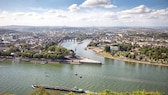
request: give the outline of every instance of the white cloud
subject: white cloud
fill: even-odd
[[[104,8],[117,8],[117,6],[110,4],[112,5],[104,5]]]
[[[24,15],[29,16],[37,16],[37,13],[33,12],[28,12]]]
[[[57,14],[56,17],[64,18],[68,17],[67,16],[59,14]]]
[[[103,17],[105,18],[109,18],[113,20],[117,20],[118,19],[118,15],[116,13],[112,12],[108,12],[104,14]]]
[[[16,12],[12,14],[15,16],[22,16],[26,14],[23,12]]]
[[[94,7],[103,5],[107,5],[109,1],[110,0],[85,0],[87,1],[83,2],[81,6],[86,7]]]
[[[147,7],[143,5],[138,6],[134,8],[129,9],[115,12],[109,11],[111,10],[94,9],[81,9],[80,12],[73,12],[77,9],[74,7],[79,7],[76,3],[75,5],[71,5],[71,9],[69,6],[68,10],[48,9],[44,10],[46,11],[34,12],[36,11],[28,12],[15,12],[1,11],[0,14],[0,22],[1,20],[0,26],[5,25],[36,25],[40,26],[41,25],[45,26],[49,25],[58,26],[124,26],[159,26],[168,26],[168,8],[164,9],[152,9]]]
[[[0,16],[0,19],[4,19],[5,17],[4,16]]]
[[[131,19],[133,17],[130,15],[124,15],[124,14],[118,17],[121,19]]]
[[[110,0],[87,0],[80,5],[82,7],[98,7],[111,8],[116,8],[117,6],[110,4]]]
[[[164,9],[156,10],[151,14],[155,15],[168,16],[168,8]]]
[[[77,4],[73,4],[67,8],[72,12],[75,12],[80,10],[80,6],[79,8]]]
[[[58,11],[59,10],[55,10],[51,9],[46,12],[51,13],[57,13]]]
[[[153,10],[150,9],[144,5],[139,5],[141,6],[138,6],[129,10],[122,11],[125,13],[131,14],[135,14],[148,13],[152,12]]]
[[[44,12],[53,14],[57,13],[64,13],[64,11],[62,10],[54,9],[50,9]]]
[[[2,11],[1,14],[8,14],[8,12],[6,11]]]
[[[63,10],[58,9],[60,10],[54,9],[50,9],[46,11],[45,11],[39,15],[42,15],[46,17],[44,18],[51,18],[55,17],[62,18],[66,18],[67,16],[66,17],[67,12]]]
[[[36,8],[34,7],[33,7],[28,8],[33,11],[43,11],[41,12],[46,11],[50,9],[39,8],[41,7]]]

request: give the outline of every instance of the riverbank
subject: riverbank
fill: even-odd
[[[168,66],[168,64],[164,64],[154,63],[144,61],[140,61],[132,59],[131,59],[124,57],[119,57],[113,56],[110,54],[106,52],[104,52],[102,48],[98,47],[88,47],[88,49],[90,49],[94,51],[95,53],[104,57],[112,59],[121,60],[127,62],[139,63],[144,64],[154,65],[163,66]]]
[[[84,57],[77,56],[74,58],[70,58],[55,60],[46,60],[47,63],[56,64],[101,64],[101,62],[91,59]],[[40,62],[40,64],[42,62],[44,62],[42,61],[36,61],[39,63]],[[32,60],[30,61],[33,62],[37,62],[33,60]]]
[[[13,62],[22,62],[20,61],[25,62],[30,62],[36,64],[103,64],[99,61],[98,61],[84,57],[76,56],[72,58],[58,59],[53,60],[51,59],[37,58],[28,58],[14,57],[0,57],[3,59],[0,59],[0,61],[11,60]]]

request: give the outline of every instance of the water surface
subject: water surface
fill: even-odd
[[[47,85],[66,87],[71,87],[69,88],[76,86],[83,89],[98,92],[105,90],[103,89],[108,89],[113,91],[117,91],[121,92],[125,91],[144,90],[144,89],[148,91],[158,91],[163,93],[166,95],[168,95],[168,67],[156,66],[144,64],[133,63],[125,62],[117,60],[108,59],[95,54],[92,50],[84,50],[89,41],[90,40],[85,40],[82,44],[78,44],[78,42],[74,41],[65,41],[62,45],[67,48],[75,50],[76,54],[85,57],[91,58],[102,62],[103,64],[104,65],[86,64],[79,65],[61,64],[45,64],[45,65],[22,62],[23,63],[13,63],[9,61],[5,62],[0,62],[0,92],[8,92],[13,93],[17,95],[26,95],[33,91],[34,90],[30,87],[33,83],[37,83]],[[75,73],[79,73],[76,77]],[[82,78],[79,77],[82,76]]]

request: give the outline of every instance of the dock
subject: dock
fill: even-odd
[[[43,88],[53,90],[57,90],[64,91],[73,92],[80,93],[84,93],[86,92],[82,89],[79,89],[75,87],[73,88],[67,88],[55,86],[49,86],[41,85],[37,85],[33,84],[32,87],[33,88]]]

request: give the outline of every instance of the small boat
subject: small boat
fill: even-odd
[[[85,93],[86,92],[82,89],[77,88],[73,88],[73,92],[81,93]]]
[[[79,77],[82,78],[82,76]]]
[[[32,88],[36,88],[36,85],[32,85]]]
[[[75,73],[76,76],[79,74]]]

